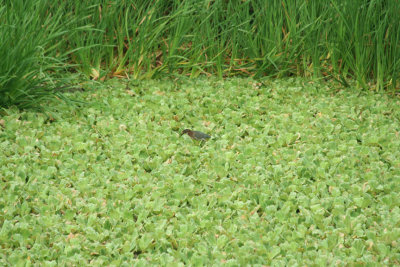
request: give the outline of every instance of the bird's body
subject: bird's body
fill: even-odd
[[[211,136],[202,132],[198,131],[193,131],[189,129],[184,129],[181,135],[186,134],[188,134],[192,139],[204,141],[211,138]]]

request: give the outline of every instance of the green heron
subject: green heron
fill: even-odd
[[[211,138],[211,136],[202,132],[198,131],[193,131],[189,129],[184,129],[181,135],[186,134],[188,134],[192,139],[204,141],[210,138]]]

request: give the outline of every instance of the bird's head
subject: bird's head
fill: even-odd
[[[181,135],[186,134],[190,135],[192,132],[190,129],[184,129],[181,134]]]

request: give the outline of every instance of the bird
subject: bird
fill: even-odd
[[[211,136],[202,132],[198,131],[193,131],[189,129],[184,129],[182,132],[181,137],[183,134],[187,134],[193,139],[202,141],[206,141],[206,140],[211,138]]]

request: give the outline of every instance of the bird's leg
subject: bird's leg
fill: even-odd
[[[200,147],[203,147],[205,143],[204,139],[203,141],[202,139],[200,142]]]

